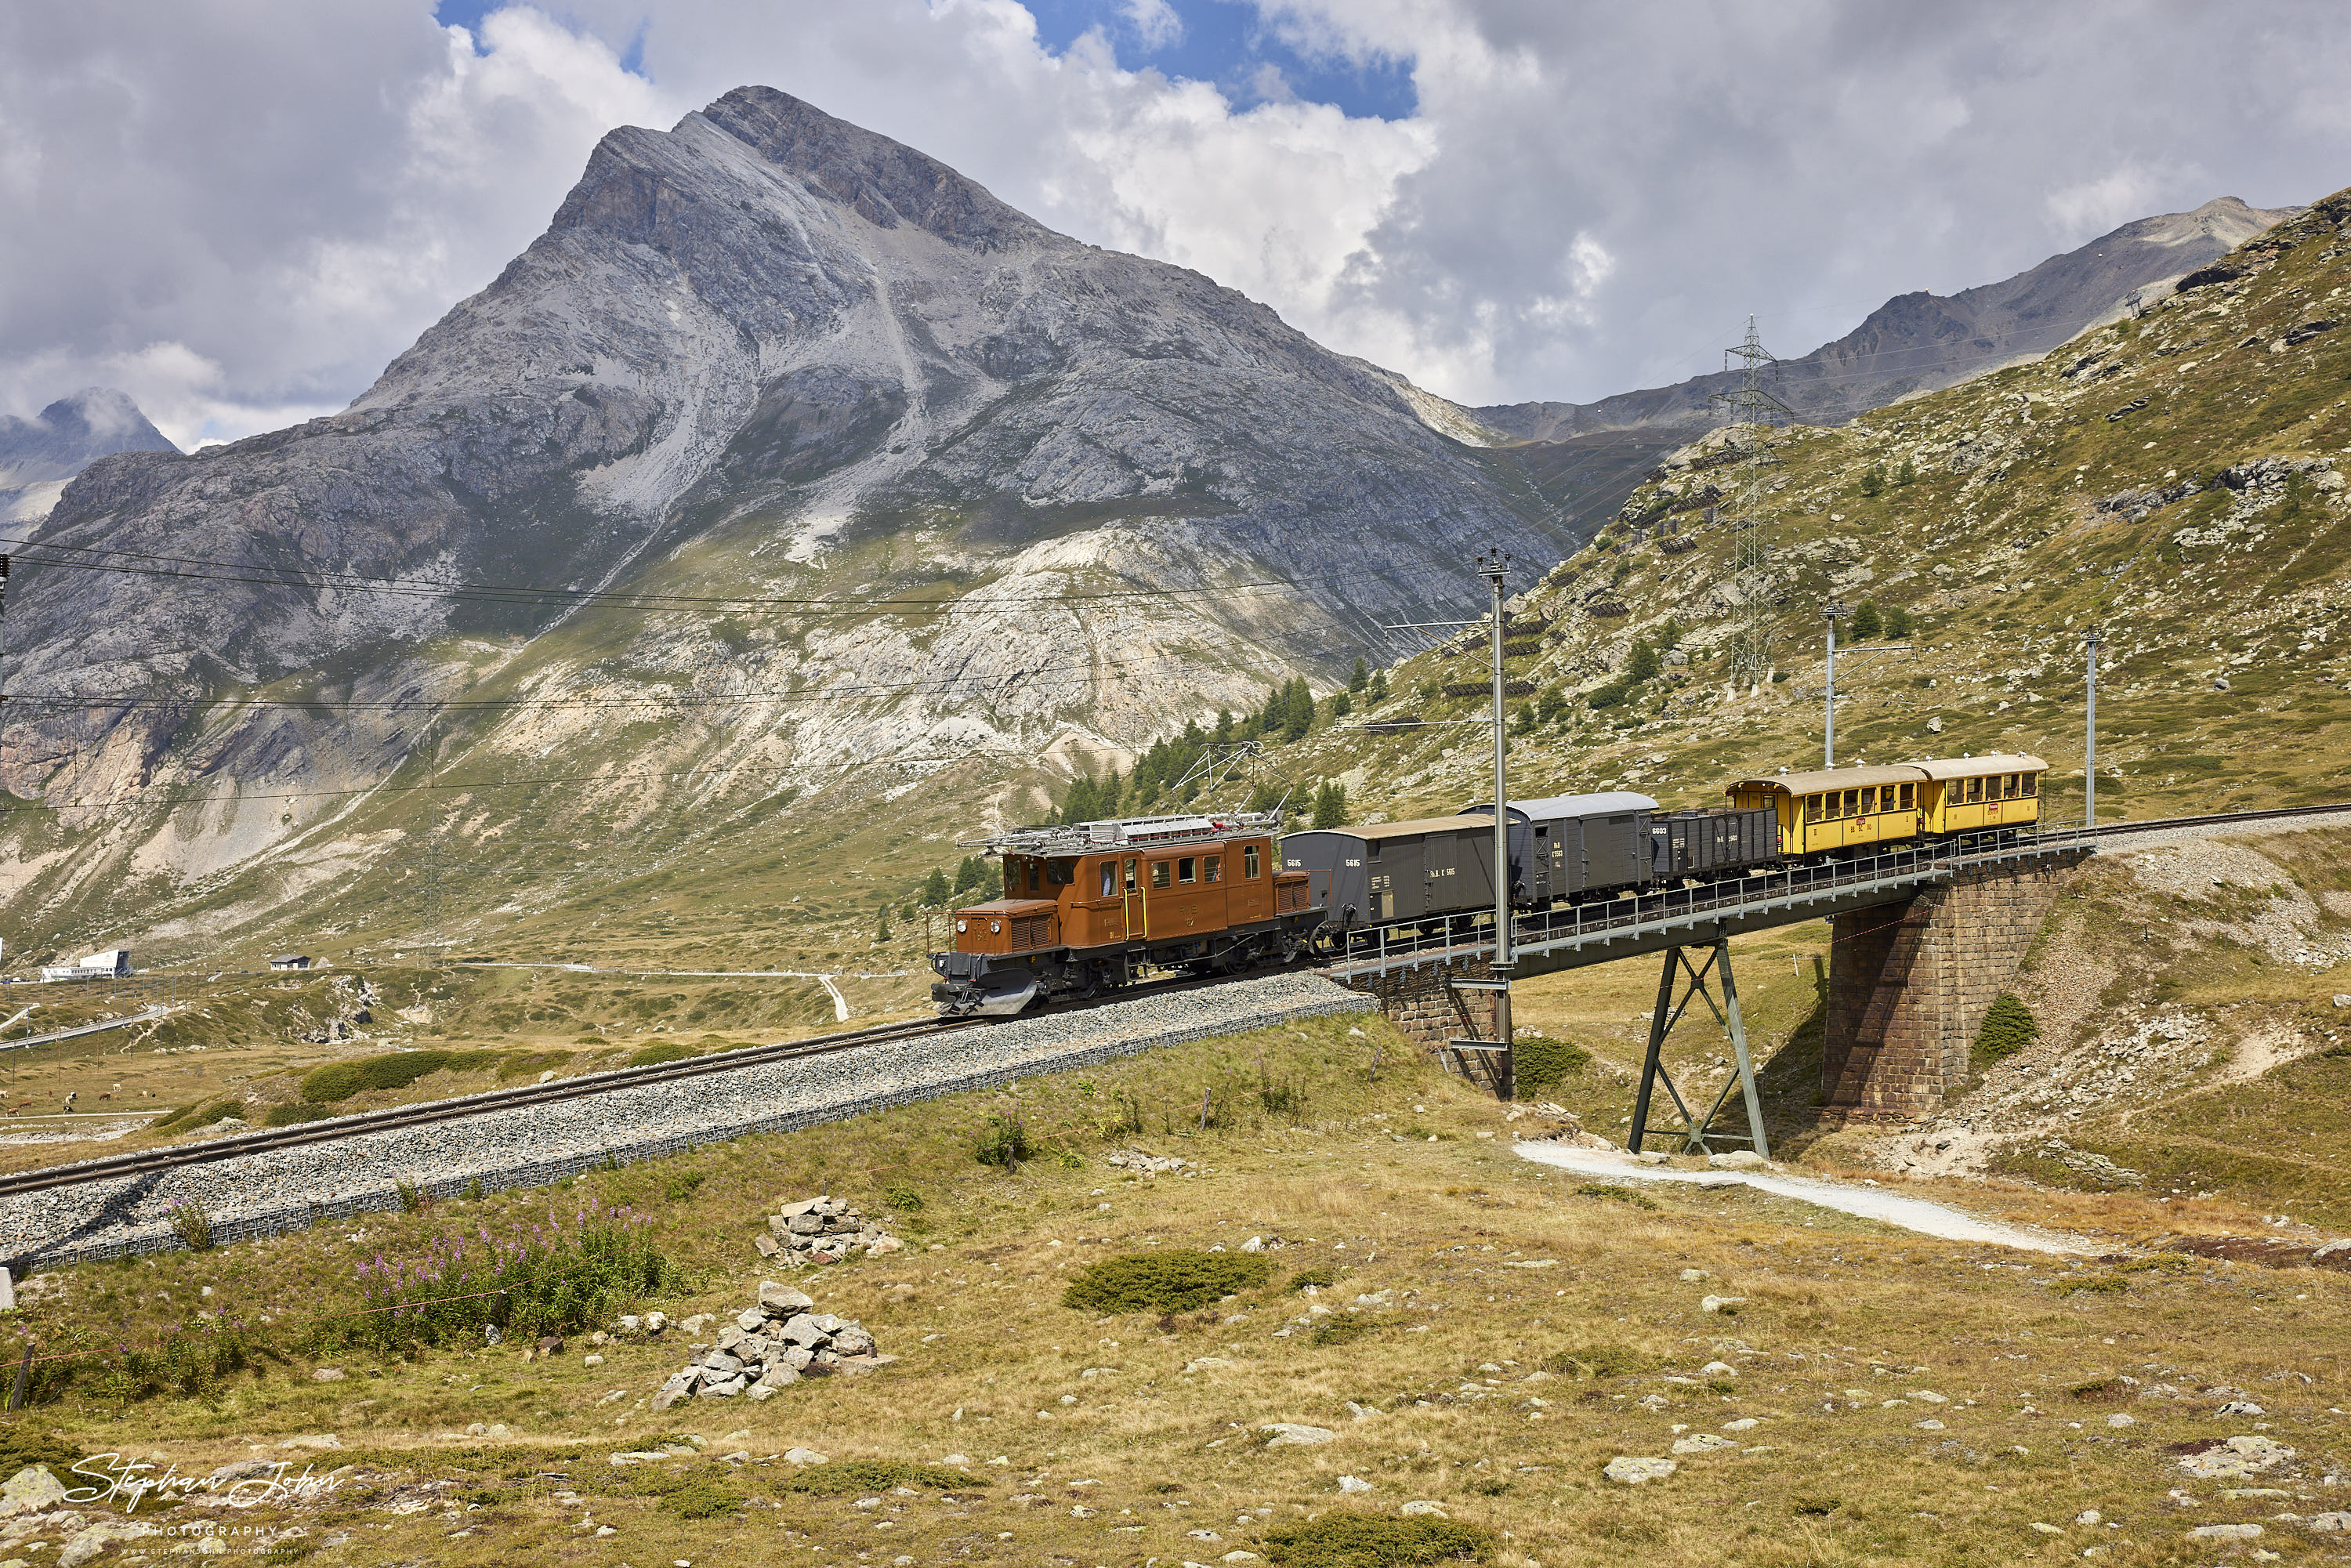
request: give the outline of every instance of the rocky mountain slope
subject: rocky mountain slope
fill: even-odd
[[[546,232],[485,291],[454,308],[344,413],[217,449],[110,457],[72,483],[18,569],[0,781],[35,809],[16,813],[25,866],[12,912],[38,927],[209,898],[214,876],[262,876],[252,907],[269,908],[413,841],[406,775],[569,779],[539,834],[608,841],[653,820],[689,832],[719,810],[769,810],[877,768],[900,779],[979,757],[998,775],[1058,745],[1099,752],[1235,706],[1302,670],[1331,675],[1388,636],[1380,623],[1448,610],[1478,591],[1468,563],[1486,546],[1553,560],[1574,540],[1515,465],[1430,428],[1391,377],[1318,347],[1264,308],[1192,272],[1092,247],[1045,229],[935,161],[767,89],[742,89],[663,132],[624,128],[607,136]]]
[[[30,522],[46,516],[68,481],[98,458],[120,452],[175,452],[177,448],[152,425],[131,398],[113,388],[90,387],[52,402],[32,420],[0,414],[0,521]]]

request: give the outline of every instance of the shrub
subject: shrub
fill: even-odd
[[[433,1201],[431,1193],[420,1183],[407,1178],[395,1178],[395,1188],[402,1211],[405,1213],[419,1213],[430,1208]]]
[[[1980,1067],[1988,1066],[2018,1054],[2034,1043],[2038,1036],[2038,1023],[2028,1008],[2011,993],[2003,993],[1988,1009],[1974,1048],[1974,1062]]]
[[[977,1163],[1013,1169],[1019,1162],[1032,1157],[1032,1150],[1024,1127],[1017,1119],[1008,1119],[999,1115],[990,1115],[979,1134],[975,1149]]]
[[[1648,1357],[1619,1345],[1586,1345],[1556,1351],[1542,1359],[1541,1367],[1552,1374],[1583,1380],[1625,1375],[1644,1371],[1649,1364]]]
[[[1157,1252],[1124,1254],[1092,1264],[1073,1280],[1062,1294],[1063,1306],[1103,1313],[1190,1312],[1228,1294],[1265,1284],[1272,1265],[1260,1256],[1176,1249]]]
[[[327,1118],[334,1113],[323,1105],[305,1103],[298,1101],[273,1106],[263,1118],[263,1125],[266,1127],[283,1127]]]
[[[889,1207],[898,1212],[911,1215],[921,1212],[925,1205],[920,1192],[909,1184],[900,1183],[885,1187],[882,1200]]]
[[[700,1054],[695,1049],[678,1041],[664,1041],[643,1048],[631,1055],[627,1060],[629,1066],[649,1066],[689,1059]]]
[[[1520,1098],[1548,1092],[1573,1072],[1580,1071],[1592,1061],[1589,1052],[1570,1041],[1543,1037],[1516,1039],[1512,1054],[1516,1088]]]
[[[1915,629],[1914,618],[1908,610],[1897,606],[1886,611],[1884,618],[1884,634],[1893,639],[1904,639],[1911,636]]]
[[[745,1504],[742,1495],[716,1476],[708,1473],[698,1473],[688,1478],[684,1484],[664,1497],[659,1506],[663,1511],[687,1520],[705,1520],[733,1512]]]
[[[1632,1188],[1614,1184],[1586,1183],[1579,1186],[1575,1191],[1580,1195],[1622,1202],[1643,1209],[1655,1210],[1659,1207],[1654,1200]]]
[[[167,1206],[168,1221],[174,1232],[192,1252],[208,1250],[214,1244],[213,1226],[200,1199],[193,1198],[171,1200]]]
[[[427,1050],[398,1052],[322,1066],[305,1076],[300,1098],[307,1103],[324,1104],[339,1103],[363,1091],[402,1089],[438,1071],[468,1071],[488,1068],[500,1061],[502,1053],[492,1051],[464,1051]]]
[[[1317,1346],[1332,1346],[1349,1343],[1364,1337],[1377,1325],[1374,1321],[1361,1314],[1348,1315],[1335,1315],[1319,1321],[1311,1336],[1311,1343]]]
[[[1850,634],[1855,643],[1866,643],[1882,635],[1885,622],[1875,601],[1865,599],[1851,616]]]
[[[390,1352],[417,1339],[429,1343],[475,1338],[489,1324],[526,1342],[545,1333],[575,1333],[611,1321],[645,1293],[678,1286],[678,1270],[650,1241],[645,1218],[625,1208],[582,1206],[568,1222],[550,1210],[544,1224],[514,1224],[504,1239],[481,1227],[475,1239],[445,1235],[432,1240],[415,1256],[387,1259],[381,1253],[357,1270],[369,1313],[351,1320],[353,1337]]]
[[[1634,684],[1643,683],[1654,678],[1660,673],[1663,666],[1657,652],[1646,639],[1635,639],[1625,670],[1625,681]]]
[[[1337,1282],[1338,1275],[1332,1268],[1320,1266],[1298,1270],[1284,1286],[1286,1291],[1296,1292],[1311,1286],[1320,1289],[1329,1289]]]
[[[125,1347],[99,1378],[98,1386],[108,1397],[125,1402],[165,1395],[176,1395],[217,1406],[223,1380],[234,1374],[254,1368],[263,1352],[239,1329],[174,1330],[153,1351]]]
[[[988,1479],[946,1468],[924,1466],[901,1460],[856,1458],[810,1466],[774,1481],[778,1490],[820,1495],[872,1494],[885,1492],[899,1485],[942,1490],[967,1490],[986,1488]]]
[[[1334,1510],[1305,1521],[1280,1526],[1264,1536],[1266,1554],[1283,1568],[1405,1568],[1452,1561],[1481,1561],[1491,1549],[1492,1536],[1482,1529],[1445,1519],[1424,1517],[1404,1519]]]
[[[1907,486],[1917,482],[1917,475],[1913,460],[1906,455],[1893,476],[1893,482],[1898,486]]]
[[[147,1131],[181,1133],[195,1131],[225,1120],[244,1117],[246,1108],[241,1100],[193,1103],[149,1124]]]
[[[1873,464],[1864,471],[1859,481],[1859,493],[1865,497],[1875,497],[1883,493],[1886,484],[1886,476],[1881,465]]]
[[[1621,681],[1605,684],[1588,694],[1587,704],[1593,710],[1602,710],[1624,703],[1628,694],[1628,687]]]

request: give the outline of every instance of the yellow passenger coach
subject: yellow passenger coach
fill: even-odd
[[[2018,828],[2039,822],[2040,779],[2048,764],[2034,756],[2001,754],[1975,758],[1809,771],[1740,780],[1728,789],[1734,807],[1774,810],[1779,828],[1779,853],[1789,858],[1827,852],[1859,853],[1929,836]]]

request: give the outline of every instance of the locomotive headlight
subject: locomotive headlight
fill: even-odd
[[[968,929],[968,925],[967,921],[959,919],[956,927],[958,933],[966,933]]]
[[[990,930],[992,934],[1000,933],[1002,928],[1000,921],[990,921]]]

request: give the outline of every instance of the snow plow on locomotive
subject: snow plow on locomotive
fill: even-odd
[[[1225,975],[1302,958],[1324,910],[1310,902],[1308,877],[1281,868],[1277,814],[1243,812],[1214,817],[1172,816],[1008,830],[986,842],[985,852],[1001,857],[1005,887],[1001,898],[954,911],[953,949],[932,954],[933,998],[944,1013],[1009,1016],[1041,999],[1090,996],[1133,983],[1149,969]]]

